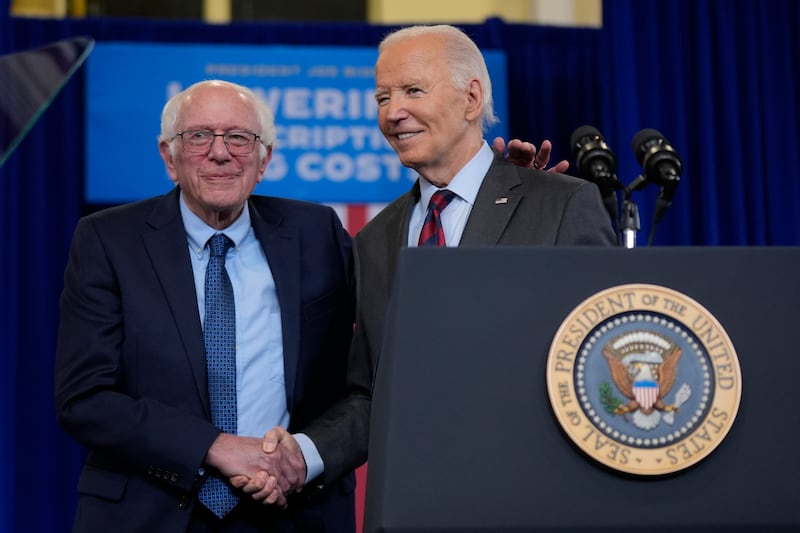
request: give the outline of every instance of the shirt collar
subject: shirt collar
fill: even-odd
[[[485,140],[480,149],[466,165],[457,173],[446,187],[472,206],[476,198],[481,184],[493,161],[494,153]],[[427,209],[431,196],[439,189],[420,175],[420,205]]]
[[[246,236],[250,227],[250,217],[247,203],[246,202],[240,216],[234,221],[232,225],[220,232],[216,229],[208,225],[189,209],[181,192],[179,199],[179,203],[184,226],[186,230],[188,242],[192,251],[201,257],[208,241],[215,233],[223,233],[231,239],[234,243],[234,248],[238,249],[239,246]]]

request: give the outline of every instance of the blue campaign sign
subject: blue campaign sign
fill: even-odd
[[[165,193],[172,187],[157,148],[161,109],[168,98],[199,80],[220,78],[248,86],[267,101],[275,114],[277,137],[273,158],[256,193],[323,202],[368,203],[389,202],[409,189],[416,173],[403,167],[377,127],[374,78],[375,48],[114,43],[97,43],[87,63],[86,122],[86,201],[91,204],[121,203]],[[507,135],[507,98],[505,54],[488,50],[485,55],[492,81],[495,109],[502,122],[486,134],[486,139]]]

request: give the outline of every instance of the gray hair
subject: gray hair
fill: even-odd
[[[378,49],[379,53],[404,39],[428,35],[442,36],[445,40],[446,51],[449,59],[451,84],[462,91],[467,89],[471,80],[477,78],[483,87],[483,95],[482,110],[480,118],[482,130],[485,131],[500,120],[494,113],[491,81],[483,55],[473,40],[460,29],[450,25],[419,25],[402,28],[389,34],[380,42]]]
[[[194,84],[169,99],[162,110],[161,121],[161,130],[158,140],[168,142],[170,146],[170,151],[173,157],[176,155],[176,146],[174,140],[177,133],[176,128],[177,119],[188,96],[197,89],[206,86],[230,87],[248,100],[253,107],[259,124],[258,134],[261,140],[259,151],[261,159],[266,156],[268,146],[274,145],[276,134],[273,112],[264,100],[256,95],[251,89],[238,84],[222,80],[205,80]]]

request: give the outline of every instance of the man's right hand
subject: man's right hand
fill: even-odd
[[[248,493],[258,492],[264,502],[281,506],[286,506],[285,496],[303,485],[305,478],[305,462],[292,450],[290,444],[275,445],[270,453],[265,453],[262,439],[251,437],[244,437],[222,433],[215,440],[207,453],[206,463],[230,479],[233,486],[241,488]],[[280,436],[270,437],[270,441],[280,443]],[[295,440],[289,435],[292,442]]]
[[[537,169],[544,170],[549,162],[552,147],[552,143],[548,140],[544,140],[538,153],[536,148],[533,144],[516,139],[509,141],[507,146],[503,137],[496,137],[493,141],[492,147],[494,151],[500,154],[504,154],[508,161],[518,166]],[[548,170],[550,172],[563,173],[567,171],[569,167],[569,161],[563,160],[558,163]]]
[[[300,492],[304,485],[306,474],[306,465],[299,445],[293,436],[280,426],[276,426],[265,434],[260,442],[262,454],[266,455],[274,466],[270,469],[261,470],[254,475],[247,476],[241,475],[231,477],[230,481],[233,486],[241,489],[255,500],[268,504],[286,505],[286,496],[294,492]]]

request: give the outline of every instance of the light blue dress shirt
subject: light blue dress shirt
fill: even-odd
[[[484,139],[483,145],[476,154],[453,178],[446,188],[457,194],[440,215],[445,237],[445,242],[447,247],[456,247],[459,243],[482,182],[492,163],[495,154]],[[408,247],[417,247],[429,202],[434,193],[439,189],[424,178],[420,177],[420,199],[413,209],[409,223],[408,242]]]
[[[235,222],[223,231],[235,244],[226,254],[226,268],[232,284],[235,299],[236,337],[237,435],[261,438],[265,432],[277,425],[288,428],[290,417],[286,401],[286,389],[284,379],[284,361],[281,316],[274,279],[266,256],[251,226],[249,211],[246,207]],[[207,242],[218,231],[205,223],[188,208],[181,193],[180,208],[187,237],[201,322],[204,322],[205,304],[205,274],[209,257]],[[322,459],[308,436],[295,434],[307,462],[307,481],[323,471]]]

